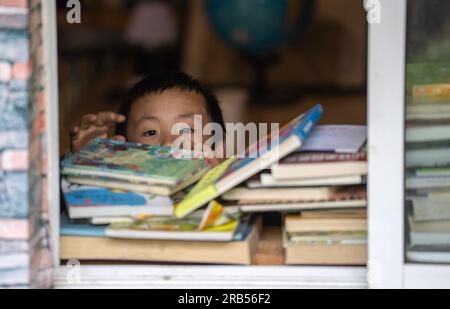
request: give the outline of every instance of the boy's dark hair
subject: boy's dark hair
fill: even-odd
[[[126,118],[125,122],[117,125],[116,130],[116,135],[127,137],[127,125],[132,106],[139,99],[147,95],[154,94],[158,94],[170,89],[177,89],[196,92],[204,97],[207,111],[213,122],[220,124],[225,133],[225,125],[220,105],[216,96],[205,86],[199,81],[184,73],[176,72],[166,72],[147,76],[132,87],[125,97],[119,109],[119,114],[124,115]]]

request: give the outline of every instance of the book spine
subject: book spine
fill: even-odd
[[[307,136],[311,133],[311,132],[314,127],[319,121],[323,114],[323,108],[321,104],[317,104],[313,109],[306,113],[300,124],[296,129],[295,127],[295,131],[302,145]]]
[[[413,98],[416,99],[438,98],[449,97],[450,99],[450,84],[431,84],[429,85],[419,85],[413,86]]]

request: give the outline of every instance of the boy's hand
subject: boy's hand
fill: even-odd
[[[72,152],[77,152],[84,148],[91,140],[98,138],[107,138],[109,130],[118,124],[125,122],[125,116],[121,115],[111,112],[101,112],[97,114],[92,114],[83,116],[81,122],[80,126],[75,127],[70,131],[71,149]],[[112,138],[120,141],[125,141],[125,136],[116,136]]]

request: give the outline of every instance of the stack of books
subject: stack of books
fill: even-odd
[[[294,214],[286,218],[285,223],[290,226],[291,221],[317,220],[316,230],[285,228],[284,235],[289,264],[327,264],[346,265],[365,264],[367,243],[365,177],[367,173],[367,157],[364,150],[368,130],[361,126],[315,126],[322,116],[322,107],[319,104],[281,129],[261,139],[242,154],[229,158],[214,168],[209,166],[207,160],[193,157],[187,153],[174,153],[166,148],[98,140],[79,153],[63,161],[64,189],[69,210],[68,216],[62,218],[61,249],[63,259],[98,260],[121,260],[188,263],[250,264],[257,247],[261,229],[261,220],[254,219],[256,213],[273,211]],[[317,255],[313,259],[309,249],[315,249]],[[318,257],[324,252],[328,252],[327,256]]]
[[[367,261],[367,236],[366,209],[367,205],[366,182],[368,167],[365,146],[367,139],[367,128],[363,126],[318,126],[300,150],[290,154],[266,171],[247,181],[246,185],[231,190],[222,196],[228,205],[245,213],[262,212],[288,212],[297,214],[286,218],[284,232],[284,245],[286,249],[286,264],[305,264],[364,265]],[[288,229],[296,215],[300,223],[312,216],[316,216],[318,230],[302,230],[302,235],[297,234],[298,230]],[[342,225],[336,230],[332,220],[350,222],[355,220],[362,224],[356,232],[352,229],[346,230]],[[352,219],[356,212],[358,219]],[[335,212],[342,209],[344,213]],[[349,218],[344,217],[348,214]]]
[[[230,212],[215,202],[211,202],[206,210],[195,212],[185,218],[174,218],[175,204],[183,198],[188,187],[198,181],[211,167],[206,159],[199,158],[194,152],[174,151],[169,148],[128,143],[97,139],[80,152],[66,158],[62,164],[62,187],[68,211],[61,219],[61,254],[63,259],[96,260],[120,260],[141,261],[250,264],[253,247],[259,235],[259,228],[250,217]]]
[[[446,263],[450,261],[450,209],[449,205],[450,199],[450,83],[411,85],[407,105],[406,142],[406,192],[409,234],[409,246],[407,254],[410,261]]]
[[[286,252],[286,264],[325,265],[365,265],[367,262],[367,214],[366,210],[347,210],[343,211],[306,211],[299,214],[293,214],[285,216],[284,225],[284,245]]]

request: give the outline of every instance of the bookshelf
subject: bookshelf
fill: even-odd
[[[80,271],[80,280],[72,280],[75,269],[59,264],[58,236],[59,216],[59,192],[57,182],[58,166],[57,155],[49,158],[53,163],[49,165],[54,173],[54,180],[49,183],[49,193],[53,197],[50,211],[52,231],[52,243],[56,268],[54,282],[57,288],[101,287],[106,288],[234,288],[238,287],[257,288],[359,288],[450,287],[450,266],[442,265],[407,263],[405,257],[404,159],[405,111],[405,48],[407,9],[408,2],[413,0],[379,0],[381,7],[381,23],[369,25],[369,72],[368,76],[369,163],[369,260],[367,268],[361,267],[239,266],[197,266],[153,265],[149,266],[101,264],[83,267]],[[46,34],[54,41],[56,35],[50,29],[56,29],[56,12],[50,0],[45,6],[47,30]],[[57,82],[55,78],[48,81],[53,92],[49,101],[51,114],[57,115]],[[49,126],[52,154],[58,150],[57,123],[51,122]],[[52,43],[50,47],[51,51],[48,57],[49,69],[56,73],[56,44]]]
[[[422,33],[413,33],[417,31],[422,32],[428,27],[436,23],[435,13],[449,12],[442,8],[449,3],[408,0],[394,1],[380,1],[382,10],[382,23],[370,25],[369,60],[369,133],[370,147],[369,194],[369,272],[370,286],[376,288],[449,288],[450,265],[434,264],[428,262],[414,263],[407,258],[409,238],[407,219],[409,212],[405,206],[407,198],[405,182],[407,160],[405,155],[408,149],[405,145],[406,122],[405,117],[409,103],[407,84],[411,79],[407,69],[410,64],[419,61],[411,59],[412,47],[417,48],[418,37],[426,38],[419,47],[426,50],[426,43],[435,41],[439,34],[437,29]],[[424,26],[415,29],[411,27],[421,20],[426,22]],[[419,77],[427,84],[425,73]],[[418,59],[432,64],[434,60]]]

